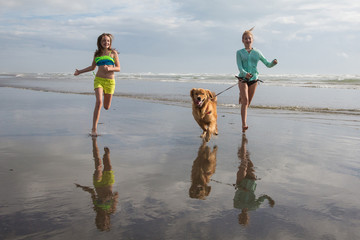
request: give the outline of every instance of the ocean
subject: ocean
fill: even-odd
[[[360,116],[360,75],[311,75],[289,74],[280,74],[278,75],[261,75],[260,80],[264,81],[258,85],[251,107],[256,109],[291,111],[312,112]],[[236,78],[231,74],[191,74],[161,73],[121,73],[116,75],[116,88],[114,96],[163,102],[168,104],[187,105],[191,103],[189,93],[192,88],[204,88],[219,93],[226,90],[218,96],[218,108],[225,108],[229,111],[238,111],[238,96],[239,92]],[[93,94],[92,83],[94,73],[87,73],[76,77],[71,73],[1,73],[0,78],[0,87],[8,87],[50,92],[76,94]]]

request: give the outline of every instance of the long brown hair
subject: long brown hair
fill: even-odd
[[[104,36],[108,36],[110,39],[110,47],[109,49],[111,52],[116,49],[113,49],[111,48],[112,46],[113,35],[109,33],[104,33],[100,35],[97,40],[97,45],[98,49],[95,51],[94,56],[96,57],[100,56],[103,52],[104,48],[101,45],[101,41]]]

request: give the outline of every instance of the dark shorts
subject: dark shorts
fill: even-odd
[[[258,80],[252,80],[250,81],[244,78],[241,78],[237,76],[235,76],[241,83],[245,83],[249,86],[250,86],[258,82],[258,81],[262,81],[261,82],[263,81],[256,79]]]
[[[258,82],[260,80],[254,80],[250,81],[246,80],[243,80],[240,82],[245,83],[249,86],[250,86]]]

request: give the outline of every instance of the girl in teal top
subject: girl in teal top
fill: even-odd
[[[241,104],[242,130],[244,133],[248,128],[247,121],[247,110],[255,93],[257,85],[258,77],[259,73],[257,70],[257,64],[259,60],[265,64],[269,68],[274,66],[277,64],[277,60],[275,58],[272,62],[268,62],[261,52],[259,50],[252,47],[253,41],[253,36],[252,32],[253,28],[248,30],[243,33],[242,40],[245,48],[238,50],[236,54],[237,64],[239,71],[239,76],[238,74],[239,82],[239,89],[240,91],[239,104]]]

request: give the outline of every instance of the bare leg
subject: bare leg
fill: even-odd
[[[244,132],[248,129],[247,122],[247,110],[254,96],[257,85],[257,83],[255,83],[250,86],[249,86],[245,83],[241,83],[239,84],[240,94],[241,109],[242,125],[242,131]]]
[[[104,171],[111,171],[112,169],[112,167],[110,159],[110,152],[109,148],[105,147],[104,146],[104,150],[105,152],[103,156]]]
[[[249,105],[248,103],[249,107],[254,96],[258,83],[257,82],[255,83],[248,88]]]
[[[107,110],[109,109],[111,105],[112,97],[113,95],[112,94],[108,94],[104,93],[104,109]]]
[[[103,89],[101,88],[96,88],[95,91],[96,101],[93,116],[93,122],[92,131],[91,135],[93,136],[97,136],[97,126],[99,119],[100,115],[100,111],[103,104]]]
[[[92,139],[93,155],[95,164],[95,168],[94,175],[96,179],[101,179],[102,175],[102,162],[100,156],[98,147],[97,143],[97,139],[98,138],[94,137]]]
[[[242,124],[242,131],[244,132],[246,131],[248,127],[246,121],[247,117],[248,99],[249,101],[248,90],[248,85],[245,83],[241,83],[240,81],[239,85],[240,93],[241,114]]]

